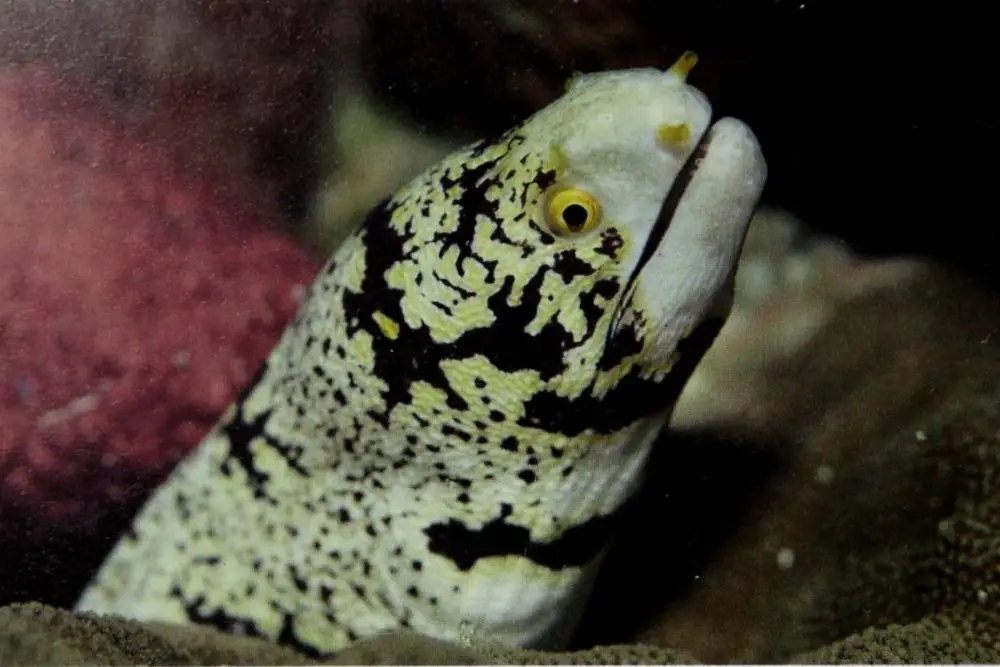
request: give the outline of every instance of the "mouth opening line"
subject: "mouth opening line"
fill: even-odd
[[[710,128],[703,136],[677,175],[661,206],[657,219],[650,232],[636,266],[629,277],[624,290],[624,295],[614,322],[608,330],[608,341],[616,331],[622,314],[631,301],[637,278],[656,250],[670,225],[685,191],[690,183],[708,150],[712,133]]]

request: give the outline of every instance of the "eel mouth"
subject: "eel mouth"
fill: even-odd
[[[623,297],[620,303],[613,324],[608,330],[606,344],[617,333],[622,315],[632,300],[638,276],[652,257],[670,226],[684,194],[708,151],[713,134],[711,126],[704,134],[678,173],[661,205],[657,218],[648,236],[636,265],[629,276],[623,291]]]

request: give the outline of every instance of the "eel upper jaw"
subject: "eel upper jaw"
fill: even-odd
[[[620,332],[623,316],[631,304],[638,282],[638,277],[663,239],[676,211],[678,204],[707,150],[711,139],[711,132],[706,132],[690,155],[673,181],[661,205],[659,212],[643,246],[638,260],[627,280],[611,326],[608,330],[606,344],[610,344],[612,338]]]
[[[619,307],[608,333],[608,343],[621,332],[641,282],[648,294],[643,304],[652,319],[651,330],[657,337],[653,347],[671,355],[679,341],[704,321],[716,317],[725,318],[731,305],[733,277],[751,216],[759,200],[767,176],[767,166],[756,138],[748,126],[739,120],[727,117],[719,120],[706,131],[673,182],[661,205],[658,215],[625,286]]]

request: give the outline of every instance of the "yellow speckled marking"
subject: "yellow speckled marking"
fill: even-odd
[[[691,138],[691,132],[689,127],[685,123],[679,124],[662,124],[657,127],[656,131],[657,141],[668,149],[689,143]]]
[[[395,340],[399,336],[400,328],[397,322],[380,311],[376,310],[373,314],[373,318],[384,335],[391,340]]]

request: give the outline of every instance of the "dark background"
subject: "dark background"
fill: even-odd
[[[993,22],[972,2],[907,3],[807,0],[733,0],[690,2],[624,1],[618,4],[591,2],[593,45],[569,36],[571,23],[589,3],[553,2],[540,29],[515,36],[498,27],[493,19],[469,9],[474,3],[398,3],[374,12],[372,39],[377,40],[366,59],[377,87],[433,129],[472,126],[481,133],[504,128],[560,92],[556,87],[571,72],[618,66],[668,65],[685,49],[694,49],[701,58],[690,80],[707,93],[719,113],[741,117],[758,132],[771,168],[765,202],[788,207],[811,225],[840,236],[863,253],[924,253],[958,263],[995,285],[1000,277],[994,257],[1000,245],[994,193],[998,142],[994,69],[1000,62]]]

